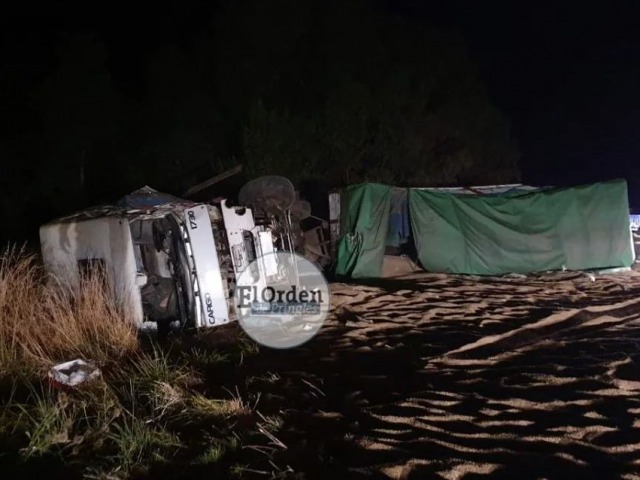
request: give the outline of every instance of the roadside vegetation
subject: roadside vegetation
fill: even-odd
[[[252,456],[261,456],[272,468],[259,474],[273,476],[284,474],[270,460],[272,454],[285,446],[276,438],[283,421],[279,415],[260,412],[260,388],[266,379],[237,380],[236,370],[246,359],[259,352],[257,345],[234,329],[223,352],[212,347],[205,334],[180,337],[164,344],[148,339],[140,339],[132,326],[120,313],[99,272],[88,272],[77,290],[66,289],[45,277],[39,258],[13,246],[0,255],[0,466],[8,477],[35,475],[44,465],[53,474],[54,470],[64,477],[107,478],[156,477],[187,467],[194,473],[198,468],[227,477],[252,475],[245,466]],[[62,388],[51,383],[47,374],[53,365],[78,358],[90,362],[100,369],[100,376],[75,388]],[[275,374],[265,377],[269,382],[278,381],[279,377]]]

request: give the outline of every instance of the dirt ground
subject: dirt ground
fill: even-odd
[[[275,374],[279,380],[261,386],[260,411],[281,413],[285,422],[278,436],[280,444],[268,461],[282,473],[303,478],[390,478],[394,479],[463,478],[640,478],[640,274],[635,272],[598,277],[572,271],[549,274],[488,278],[422,274],[364,285],[332,284],[334,312],[318,335],[304,346],[283,352],[264,348],[235,372],[236,378]],[[246,468],[266,473],[265,466],[249,461]]]

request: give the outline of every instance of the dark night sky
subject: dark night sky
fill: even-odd
[[[433,22],[458,27],[463,31],[472,55],[479,63],[494,102],[508,115],[523,155],[521,164],[525,182],[532,184],[575,184],[624,176],[630,183],[632,205],[640,207],[640,109],[640,2],[628,1],[569,2],[475,1],[451,0],[435,2],[416,0],[390,0],[391,9]],[[106,38],[111,49],[113,73],[121,87],[134,92],[144,68],[144,63],[163,41],[186,42],[205,29],[210,18],[215,15],[213,2],[191,1],[174,6],[152,7],[137,11],[119,9],[111,3],[99,4],[88,2],[70,7],[64,2],[48,2],[45,9],[27,4],[12,12],[6,12],[0,20],[4,33],[3,66],[35,71],[46,67],[52,36],[66,29],[96,30]],[[19,38],[19,46],[12,43],[12,39]]]
[[[632,203],[640,207],[640,122],[640,3],[632,1],[592,2],[468,2],[457,0],[442,2],[440,7],[429,7],[417,0],[408,1],[410,8],[462,28],[470,48],[480,64],[495,103],[508,115],[523,154],[522,165],[525,181],[532,184],[576,184],[623,176],[630,182]]]

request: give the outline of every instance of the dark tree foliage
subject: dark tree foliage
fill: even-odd
[[[57,72],[44,84],[44,119],[46,151],[42,166],[38,170],[38,185],[47,204],[56,208],[61,208],[77,201],[86,201],[94,196],[87,193],[99,189],[118,179],[113,161],[104,155],[116,137],[120,111],[120,96],[112,86],[110,73],[106,67],[107,52],[103,43],[93,35],[79,35],[65,39],[58,51],[58,61]]]
[[[2,208],[4,218],[27,217],[33,227],[46,215],[50,217],[93,203],[111,200],[144,183],[177,194],[190,186],[241,162],[248,178],[263,174],[283,174],[297,182],[319,181],[332,186],[371,180],[399,185],[449,185],[511,182],[519,179],[518,156],[506,119],[491,103],[459,32],[437,28],[404,16],[392,16],[372,0],[241,0],[225,2],[207,30],[180,44],[158,44],[153,54],[139,59],[146,64],[143,94],[132,94],[122,87],[127,78],[113,78],[111,65],[117,60],[97,35],[71,35],[58,44],[55,68],[35,91],[37,100],[29,112],[39,126],[0,144],[0,155],[14,160],[9,175],[2,175]],[[18,189],[9,179],[18,179]]]
[[[221,93],[233,106],[252,101],[243,122],[241,158],[254,173],[282,173],[298,179],[328,175],[335,183],[351,183],[365,180],[410,185],[442,185],[513,181],[519,178],[517,164],[518,152],[509,135],[508,123],[488,99],[474,63],[469,59],[460,34],[414,23],[410,19],[379,14],[365,1],[317,1],[311,10],[308,2],[281,0],[277,2],[241,2],[219,21],[218,47],[222,68],[218,76]],[[248,80],[239,84],[233,80],[244,77]]]

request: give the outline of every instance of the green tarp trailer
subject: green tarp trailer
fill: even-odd
[[[347,188],[345,192],[346,207],[341,213],[341,231],[343,235],[338,244],[336,274],[340,276],[347,276],[355,278],[374,278],[380,276],[386,245],[391,203],[391,187],[385,185],[368,183]]]
[[[510,189],[496,194],[460,194],[456,190],[444,191],[415,188],[405,189],[412,237],[419,262],[426,271],[462,274],[494,275],[568,269],[579,270],[630,267],[634,260],[626,180],[613,180],[584,186],[535,190]],[[356,278],[374,278],[380,276],[386,247],[389,241],[389,223],[393,196],[398,189],[387,185],[366,183],[345,189],[341,214],[342,224],[336,262],[336,275]]]

